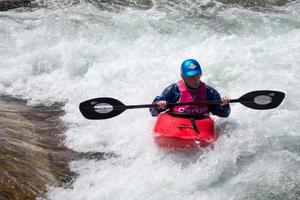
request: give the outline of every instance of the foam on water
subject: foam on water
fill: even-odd
[[[83,3],[67,8],[36,9],[29,12],[21,12],[11,11],[0,14],[1,37],[0,54],[0,93],[28,98],[32,104],[40,103],[49,104],[56,101],[66,102],[66,114],[63,119],[69,127],[66,133],[66,145],[77,151],[115,152],[118,157],[100,161],[83,160],[71,163],[71,168],[80,174],[73,184],[71,188],[49,188],[48,199],[55,199],[254,199],[295,199],[299,197],[300,175],[299,125],[295,122],[300,120],[299,107],[300,39],[299,2],[262,12],[238,7],[224,7],[219,3],[212,7],[196,7],[192,2],[187,1],[179,6],[162,6],[161,2],[149,10],[137,10],[130,8],[115,12],[99,9],[91,4]],[[127,111],[112,119],[100,121],[90,121],[83,118],[78,109],[79,103],[89,98],[109,96],[120,100],[126,104],[147,104],[167,86],[179,79],[179,66],[185,58],[195,58],[200,60],[204,73],[203,80],[217,89],[224,95],[236,98],[251,90],[264,89],[282,90],[287,94],[286,99],[278,109],[262,111],[252,110],[239,104],[232,104],[232,115],[227,119],[217,119],[217,126],[222,134],[213,149],[190,155],[163,151],[157,148],[152,141],[151,132],[154,120],[145,109]]]

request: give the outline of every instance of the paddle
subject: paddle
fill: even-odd
[[[85,101],[80,104],[79,108],[83,116],[88,119],[106,119],[114,117],[120,114],[126,110],[131,109],[156,107],[158,106],[155,104],[130,105],[125,105],[121,102],[119,100],[107,97],[103,97],[101,98],[96,98]],[[264,90],[259,90],[257,91],[253,91],[245,94],[237,99],[232,99],[228,102],[233,103],[238,102],[247,107],[254,109],[263,110],[277,108],[283,100],[286,95],[282,92],[278,91]],[[184,105],[197,105],[204,104],[208,105],[215,104],[220,104],[221,100],[206,100],[198,102],[178,103],[170,103],[167,105],[168,107]]]

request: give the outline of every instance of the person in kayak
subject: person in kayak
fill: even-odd
[[[228,117],[231,111],[229,104],[229,98],[225,97],[221,98],[219,93],[213,88],[201,81],[202,71],[200,64],[196,60],[192,59],[187,59],[182,63],[181,68],[181,75],[182,79],[175,83],[169,86],[164,90],[160,96],[156,96],[154,100],[153,99],[153,104],[157,104],[159,106],[150,108],[151,115],[156,116],[165,111],[168,110],[168,113],[175,114],[185,115],[202,116],[207,116],[211,113],[220,117]],[[203,105],[192,105],[176,106],[168,108],[168,103],[176,103],[193,102],[202,101],[205,100],[221,100],[221,104]]]

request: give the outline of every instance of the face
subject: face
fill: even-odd
[[[195,88],[195,89],[199,87],[201,82],[200,81],[201,75],[193,75],[195,76],[187,77],[189,78],[183,77],[183,78],[185,82],[189,87],[194,88]]]

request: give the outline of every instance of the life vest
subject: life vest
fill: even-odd
[[[178,103],[195,102],[206,100],[206,84],[202,81],[198,89],[194,91],[189,90],[184,81],[185,80],[181,80],[177,82],[177,83],[180,93],[180,98],[178,102]],[[174,113],[183,114],[191,114],[208,116],[209,114],[207,105],[184,105],[180,106],[175,106],[170,109],[170,112]]]

